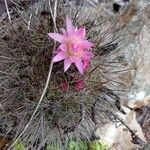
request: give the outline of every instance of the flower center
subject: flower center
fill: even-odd
[[[69,41],[68,41],[66,45],[67,45],[67,54],[68,56],[72,56],[81,57],[82,53],[82,50],[76,45],[78,44],[72,44],[75,42]]]

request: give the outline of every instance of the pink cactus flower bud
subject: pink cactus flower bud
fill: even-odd
[[[85,84],[83,80],[80,80],[76,82],[74,87],[76,87],[74,88],[78,91],[80,91],[85,88]]]

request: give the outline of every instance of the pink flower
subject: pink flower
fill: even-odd
[[[62,82],[60,86],[60,90],[64,92],[68,90],[69,88],[69,83],[65,82]]]
[[[85,84],[83,80],[80,80],[76,82],[75,85],[75,89],[79,91],[85,88]]]
[[[87,59],[83,60],[83,67],[84,71],[87,71],[90,66],[90,64],[89,60],[85,60]]]
[[[59,42],[60,44],[58,48],[60,50],[57,55],[53,58],[53,61],[56,62],[63,60],[64,60],[64,71],[67,71],[71,65],[73,63],[74,63],[80,73],[83,74],[84,72],[84,66],[83,62],[84,60],[91,61],[89,60],[93,57],[93,53],[87,50],[92,49],[90,48],[94,45],[92,43],[87,40],[86,39],[86,32],[84,27],[78,28],[73,26],[72,22],[67,16],[66,19],[66,31],[65,29],[61,29],[63,34],[62,35],[58,33],[48,33],[49,37]]]

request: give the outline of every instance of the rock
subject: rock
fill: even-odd
[[[143,133],[148,143],[150,143],[150,98],[144,98],[146,99],[139,100],[134,103],[134,106],[132,106],[135,111],[136,115],[136,119],[140,126],[141,126],[142,130]]]

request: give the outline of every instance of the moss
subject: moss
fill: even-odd
[[[15,150],[25,150],[25,146],[23,142],[21,141],[19,141],[15,144],[14,149]]]

